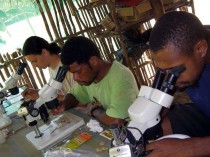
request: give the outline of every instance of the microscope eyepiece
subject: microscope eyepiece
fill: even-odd
[[[172,95],[174,94],[176,90],[176,86],[175,85],[178,78],[182,72],[186,70],[186,68],[182,66],[178,66],[180,67],[175,67],[170,69],[167,74],[163,83],[160,90],[168,94]]]

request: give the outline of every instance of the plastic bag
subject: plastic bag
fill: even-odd
[[[65,149],[49,150],[45,153],[44,157],[99,157],[96,153],[85,150],[74,150],[72,151],[71,149],[67,148]]]
[[[84,149],[81,149],[79,148],[80,146],[81,145],[90,139],[91,139],[92,135],[86,132],[82,131],[82,134],[79,130],[79,132],[77,132],[75,136],[70,140],[66,139],[63,141],[59,143],[53,147],[52,147],[44,153],[44,157],[99,157],[96,153],[96,152],[92,150],[92,151]]]

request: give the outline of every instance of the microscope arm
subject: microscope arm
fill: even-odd
[[[18,80],[22,79],[21,78],[22,72],[23,74],[24,69],[27,65],[26,63],[22,63],[20,62],[17,70],[15,74],[11,76],[6,80],[4,85],[2,89],[0,89],[0,99],[1,103],[0,106],[0,110],[1,110],[5,113],[6,113],[5,109],[3,105],[3,100],[4,102],[6,95],[7,97],[7,91],[8,89],[12,96],[13,95],[18,94],[19,92],[19,90],[17,86],[18,84]]]
[[[40,89],[38,93],[39,93],[39,98],[35,101],[31,101],[30,105],[29,106],[25,106],[21,107],[18,111],[18,115],[21,116],[31,114],[32,111],[35,110],[39,110],[39,108],[43,105],[48,102],[50,102],[54,100],[56,100],[57,96],[57,90],[61,88],[59,87],[63,85],[59,83],[54,80],[52,80],[50,84],[46,84],[41,88],[43,89]],[[37,114],[31,115],[34,117],[38,116],[38,112]]]
[[[47,102],[51,102],[53,100],[57,98],[57,90],[60,90],[62,87],[62,83],[59,82],[55,80],[53,80],[49,83],[51,84],[45,84],[41,90],[39,90],[39,98],[35,101],[34,106],[34,108],[38,108],[42,105]]]
[[[167,74],[161,70],[157,71],[152,87],[145,86],[141,86],[139,94],[137,98],[131,106],[129,107],[128,112],[131,120],[126,128],[118,128],[118,126],[111,127],[111,131],[113,135],[114,139],[113,143],[114,147],[109,150],[110,157],[119,156],[125,152],[132,157],[136,157],[140,155],[144,154],[144,149],[145,143],[151,140],[155,140],[162,136],[160,112],[163,107],[170,108],[174,98],[173,95],[175,92],[175,85],[176,81],[179,76],[185,69],[184,67],[176,67],[169,70]]]
[[[0,91],[1,92],[4,94],[6,94],[6,91],[17,87],[18,83],[18,80],[22,79],[21,78],[22,72],[23,74],[24,69],[27,65],[26,63],[22,63],[20,62],[17,70],[16,73],[11,76],[5,81],[5,85],[3,87]],[[11,91],[10,91],[12,95],[17,94],[17,92],[14,92],[14,93]]]
[[[50,83],[43,86],[42,89],[39,90],[38,95],[39,93],[39,98],[35,101],[30,103],[30,105],[20,107],[20,108],[18,111],[18,115],[21,116],[26,116],[26,121],[28,121],[30,123],[36,120],[40,113],[42,120],[46,123],[47,121],[49,116],[44,104],[46,104],[46,106],[48,109],[52,109],[57,107],[59,104],[58,105],[57,95],[57,91],[61,89],[62,87],[62,83],[68,70],[68,68],[64,66],[62,67],[60,67],[57,73],[56,78],[51,81]],[[31,118],[31,116],[33,117],[35,118]]]
[[[169,108],[174,98],[174,97],[157,89],[154,89],[150,87],[146,86],[142,86],[138,97],[134,102],[129,108],[128,110],[130,117],[131,120],[128,126],[129,127],[133,127],[137,128],[141,131],[142,135],[147,129],[157,125],[159,122],[160,124],[161,117],[160,119],[160,114],[162,107],[164,107]],[[131,131],[135,138],[138,140],[141,138],[141,135],[139,131],[135,130],[132,129]]]
[[[64,67],[60,67],[55,78],[49,83],[51,84],[46,84],[39,92],[39,97],[34,104],[34,108],[39,108],[42,104],[46,103],[47,108],[50,109],[56,108],[58,105],[57,95],[57,91],[62,89],[62,83],[65,78],[66,74],[68,70],[68,67],[66,66],[62,66]]]
[[[160,70],[157,72],[152,87],[142,86],[138,97],[134,103],[129,107],[128,112],[131,119],[131,121],[128,126],[129,127],[134,127],[134,126],[140,130],[143,135],[146,131],[146,140],[157,139],[156,135],[150,135],[150,131],[149,133],[147,132],[151,130],[149,129],[157,126],[157,128],[160,121],[160,114],[162,107],[169,108],[170,108],[174,98],[173,95],[174,94],[176,90],[175,83],[179,76],[186,69],[183,67],[177,67],[170,69],[167,74],[167,75],[163,72]],[[140,136],[142,135],[138,136],[135,129],[134,137],[138,140],[142,137]],[[165,77],[163,76],[166,75]]]
[[[15,75],[9,77],[5,82],[5,86],[1,89],[1,92],[5,92],[9,89],[16,87],[17,85],[18,80],[22,79],[21,78],[21,76],[17,74],[13,74]]]

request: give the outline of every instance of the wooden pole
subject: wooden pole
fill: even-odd
[[[58,18],[57,11],[58,12],[58,14],[59,14],[59,11],[58,11],[57,10],[55,4],[53,0],[51,0],[54,11],[55,17],[56,21],[55,19],[56,22],[59,35],[60,36],[62,36],[62,34],[60,30],[60,26],[59,22],[60,22]],[[59,4],[58,7],[59,9]],[[62,19],[61,21],[62,22]]]
[[[46,18],[43,10],[39,0],[36,0],[36,2],[38,6],[39,10],[43,20],[46,30],[49,36],[51,41],[53,41],[53,38],[49,28],[49,26],[47,22],[47,19]]]
[[[57,38],[61,38],[60,37],[59,35],[55,24],[51,13],[50,10],[49,6],[48,5],[47,0],[43,0],[43,3],[45,7],[49,20],[53,30],[54,34],[57,40]]]
[[[153,14],[156,20],[164,14],[165,12],[162,0],[150,0],[150,1],[152,8]]]
[[[59,18],[62,18],[64,23],[63,25],[65,25],[62,27],[66,27],[63,29],[66,30],[66,35],[67,37],[70,33],[68,33],[69,30],[69,32],[70,32],[70,28],[69,21],[68,21],[66,13],[64,8],[63,1],[64,0],[60,0],[60,11],[59,15],[62,16]],[[67,27],[68,29],[68,30],[67,32]]]

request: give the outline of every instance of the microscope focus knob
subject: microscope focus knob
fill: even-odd
[[[0,99],[4,98],[5,96],[4,92],[0,92]]]
[[[30,111],[30,115],[33,117],[37,117],[39,114],[39,110],[35,108]]]

